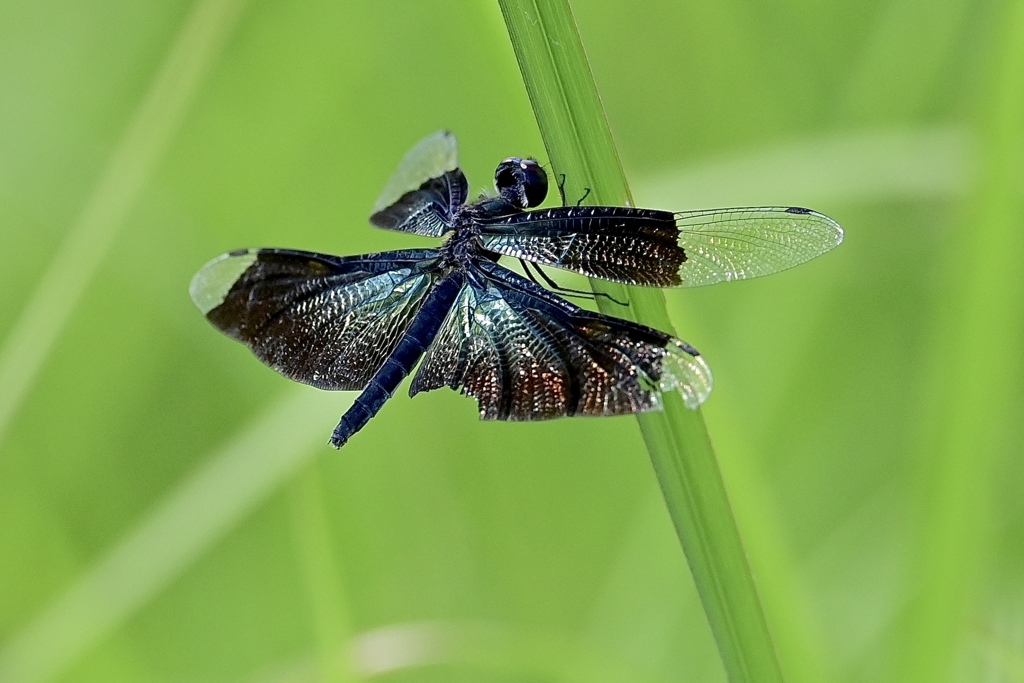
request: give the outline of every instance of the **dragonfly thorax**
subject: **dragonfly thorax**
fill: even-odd
[[[479,239],[479,227],[472,217],[471,212],[466,212],[467,215],[456,221],[455,227],[449,234],[447,239],[439,249],[441,256],[440,264],[442,268],[464,268],[472,262],[482,257],[491,260],[497,260],[496,256],[483,249]]]

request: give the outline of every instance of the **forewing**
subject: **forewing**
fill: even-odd
[[[784,270],[821,255],[841,243],[844,235],[839,225],[823,214],[797,207],[759,207],[674,213],[627,207],[561,207],[498,218],[482,225],[480,241],[487,250],[596,277],[630,284],[665,287],[706,285],[724,281],[752,278]]]
[[[825,215],[807,209],[795,207],[757,207],[684,212],[676,214],[679,231],[679,244],[686,250],[687,260],[679,269],[681,286],[698,286],[763,276],[784,270],[808,261],[838,246],[843,241],[843,231],[837,223]]]
[[[468,184],[464,175],[458,167],[457,141],[450,131],[441,131],[422,140],[407,153],[374,206],[369,222],[378,227],[436,237],[441,235],[451,227],[454,211],[467,200]]]
[[[422,362],[410,390],[411,394],[447,386],[477,399],[482,419],[538,420],[577,415],[611,415],[635,413],[660,408],[660,391],[678,389],[692,409],[704,401],[711,389],[711,374],[694,348],[656,330],[579,308],[496,264],[481,264],[475,276],[463,289]]]
[[[685,260],[685,252],[679,245],[674,213],[626,207],[583,207],[562,207],[512,214],[482,224],[480,240],[484,248],[494,252],[572,271],[589,276],[630,284],[665,287],[679,285],[679,269]]]
[[[195,276],[189,289],[194,302],[212,324],[229,336],[245,344],[262,361],[288,378],[324,389],[352,390],[361,389],[397,345],[436,277],[422,267],[438,254],[433,250],[408,250],[352,257],[334,257],[308,252],[273,249],[254,249],[231,252],[209,262]]]

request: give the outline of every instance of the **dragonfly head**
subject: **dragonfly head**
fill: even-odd
[[[525,209],[535,207],[541,204],[546,196],[548,187],[547,174],[536,160],[513,157],[500,162],[495,174],[495,186],[500,196],[514,206]]]

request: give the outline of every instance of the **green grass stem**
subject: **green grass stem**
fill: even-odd
[[[690,567],[730,681],[767,683],[784,680],[702,413],[687,410],[677,394],[665,395],[665,411],[641,415],[638,420],[667,506]],[[558,174],[564,173],[566,197],[582,197],[589,187],[588,204],[632,205],[632,200],[568,0],[498,0],[551,163]],[[593,288],[630,303],[627,308],[601,298],[597,301],[603,311],[665,330],[672,330],[661,291],[628,287],[594,280]]]

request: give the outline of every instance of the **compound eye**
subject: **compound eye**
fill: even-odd
[[[520,188],[522,181],[521,177],[522,171],[520,167],[521,160],[517,158],[510,158],[501,162],[497,168],[495,174],[495,188],[502,197],[517,196],[520,194]]]
[[[500,162],[495,174],[495,186],[500,196],[514,206],[521,208],[530,208],[535,207],[542,203],[547,193],[547,174],[536,160],[513,157]]]
[[[523,173],[523,178],[522,182],[525,196],[525,207],[530,208],[538,206],[544,201],[548,190],[548,182],[546,172],[538,162],[531,159],[521,161],[520,166]]]

